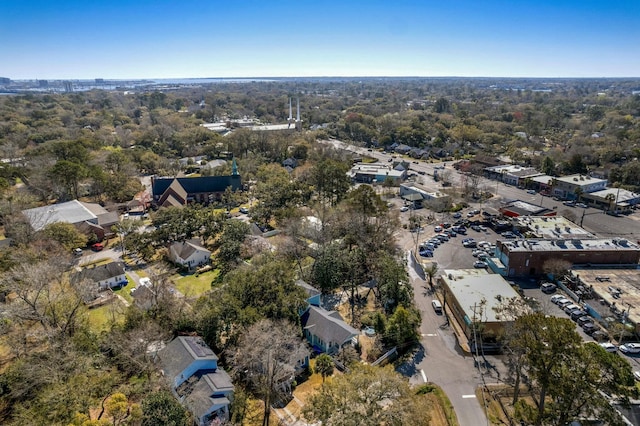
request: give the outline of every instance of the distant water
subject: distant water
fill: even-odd
[[[189,85],[202,84],[225,83],[236,83],[259,82],[271,82],[276,81],[275,79],[255,78],[188,78],[184,79],[149,79],[156,84],[168,84]]]

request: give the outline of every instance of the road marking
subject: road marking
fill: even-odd
[[[429,334],[425,334],[425,336],[432,337],[436,337],[439,335],[436,333],[431,333]]]
[[[423,380],[426,384],[427,381],[427,378],[425,373],[424,370],[421,369],[420,372],[422,376]]]
[[[476,395],[472,394],[467,394],[469,395],[462,395],[462,398],[465,399],[476,398]]]

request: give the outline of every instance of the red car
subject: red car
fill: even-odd
[[[96,243],[91,246],[92,250],[96,251],[100,251],[104,249],[104,247],[102,243]]]

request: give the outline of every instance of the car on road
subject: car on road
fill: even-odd
[[[526,191],[528,194],[536,194],[536,191],[534,189],[530,189]]]
[[[461,213],[459,212],[455,212],[452,216],[453,218],[458,219],[462,217]]]
[[[541,291],[548,294],[551,293],[555,292],[557,287],[555,284],[551,283],[543,283],[541,286]]]
[[[501,236],[508,239],[515,239],[516,237],[516,236],[513,232],[509,231],[506,231],[501,233]]]
[[[640,371],[634,371],[633,373],[634,379],[640,381]]]
[[[440,301],[435,299],[431,301],[431,303],[434,310],[437,314],[442,314],[442,305]]]
[[[481,253],[485,253],[485,254],[487,253],[482,250],[476,249],[475,248],[472,252],[472,256],[474,257],[478,257]]]
[[[584,203],[578,203],[577,202],[576,207],[583,208],[588,208],[588,206]]]
[[[244,207],[242,207],[239,209],[240,213],[246,214],[250,213],[249,212],[248,208]]]
[[[96,243],[91,246],[91,247],[93,251],[102,251],[104,249],[104,245],[101,243]]]
[[[76,256],[82,256],[83,252],[81,248],[76,248],[74,249],[73,250],[73,254]]]
[[[608,352],[613,353],[617,352],[618,348],[616,345],[609,342],[602,342],[604,343],[599,343],[600,346]]]
[[[488,266],[486,262],[478,260],[479,261],[475,261],[473,265],[475,269],[476,268],[478,269],[485,268],[485,270]]]
[[[635,354],[640,353],[640,343],[634,342],[630,342],[632,343],[626,343],[622,345],[619,346],[619,350],[624,353]]]
[[[405,212],[409,210],[410,209],[406,206],[402,206],[400,209],[400,212]]]
[[[576,202],[574,201],[564,201],[562,204],[566,206],[572,207],[576,207]]]
[[[434,231],[437,232],[441,232],[443,231],[443,227],[439,225],[438,225],[434,227]]]

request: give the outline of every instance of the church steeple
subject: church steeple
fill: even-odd
[[[232,161],[232,176],[237,176],[239,175],[238,168],[236,163],[235,156]]]

